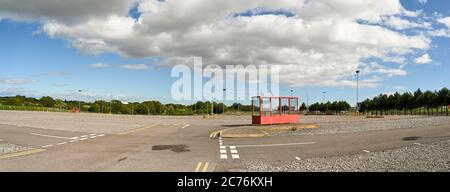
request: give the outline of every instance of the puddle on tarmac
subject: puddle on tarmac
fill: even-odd
[[[170,150],[177,153],[186,152],[190,152],[190,150],[186,148],[190,147],[186,145],[156,145],[152,147],[152,150]]]

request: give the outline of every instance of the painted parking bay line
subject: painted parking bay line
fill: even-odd
[[[47,150],[43,149],[32,149],[30,150],[24,151],[8,154],[2,155],[1,154],[0,159],[4,159],[16,157],[28,155],[39,153]]]
[[[184,129],[190,126],[191,125],[187,124],[182,127],[180,128],[183,129]]]
[[[49,135],[44,134],[32,133],[28,133],[31,135],[46,137],[56,138],[65,139],[69,139],[69,140],[73,138],[71,137],[65,137],[61,136]]]
[[[130,130],[119,133],[117,134],[120,135],[124,135],[136,132],[141,131],[152,128],[161,124],[158,123],[156,124],[155,124],[147,126],[140,128]]]

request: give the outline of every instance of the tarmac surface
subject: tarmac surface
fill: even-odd
[[[336,116],[301,116],[301,121],[307,123],[316,123],[320,128],[286,132],[264,137],[240,138],[211,138],[211,133],[226,129],[250,125],[250,116],[220,116],[214,119],[205,119],[201,117],[136,116],[114,115],[0,111],[0,171],[128,171],[147,172],[174,171],[178,172],[227,171],[449,171],[450,160],[448,154],[450,135],[450,117],[396,116],[391,116],[381,119],[368,119],[364,117]],[[411,146],[417,155],[428,156],[412,166],[413,159],[400,158],[411,152]],[[378,158],[371,158],[370,163],[377,166],[355,163],[355,155],[365,156],[372,155]],[[411,164],[411,167],[396,168],[390,159],[397,159],[395,165]],[[329,164],[328,168],[324,168],[319,165]],[[351,162],[352,166],[344,166]]]

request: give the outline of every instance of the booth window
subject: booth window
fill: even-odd
[[[290,102],[290,108],[291,106],[290,112],[293,113],[297,113],[299,108],[298,105],[298,99],[296,98],[289,98]]]
[[[289,114],[289,102],[288,98],[281,98],[282,112],[284,114]]]
[[[275,97],[273,98],[272,99],[272,115],[276,115],[280,114],[280,99]]]
[[[270,98],[262,98],[262,111],[264,116],[270,116],[271,108]]]
[[[253,112],[253,116],[260,116],[260,98],[258,97],[253,97],[252,100]]]

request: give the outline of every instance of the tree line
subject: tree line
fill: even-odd
[[[336,112],[349,111],[351,108],[350,104],[348,102],[344,101],[337,101],[331,102],[329,101],[325,103],[315,103],[309,106],[309,111],[332,112]],[[303,104],[302,105],[303,107]]]
[[[427,91],[423,92],[419,89],[412,93],[410,92],[405,92],[401,94],[397,92],[391,95],[385,94],[381,94],[371,99],[367,99],[360,103],[359,108],[359,112],[367,112],[376,111],[381,113],[392,112],[396,112],[397,114],[401,111],[405,113],[411,114],[418,109],[423,109],[429,113],[430,113],[430,110],[441,109],[446,108],[450,103],[450,92],[448,88],[445,87],[438,91]]]
[[[235,103],[229,106],[228,106],[223,103],[213,102],[208,101],[206,102],[199,101],[192,105],[174,104],[173,103],[165,104],[158,101],[154,101],[134,102],[124,103],[118,100],[106,101],[102,100],[98,100],[94,102],[89,102],[55,99],[49,96],[45,96],[38,99],[34,98],[17,95],[12,97],[0,97],[0,105],[16,106],[39,107],[57,108],[61,109],[70,110],[78,109],[80,106],[80,111],[84,112],[101,113],[124,114],[155,115],[182,115],[205,114],[211,114],[211,111],[216,114],[220,114],[224,112],[247,112],[251,111],[251,105],[244,105],[239,103]]]

